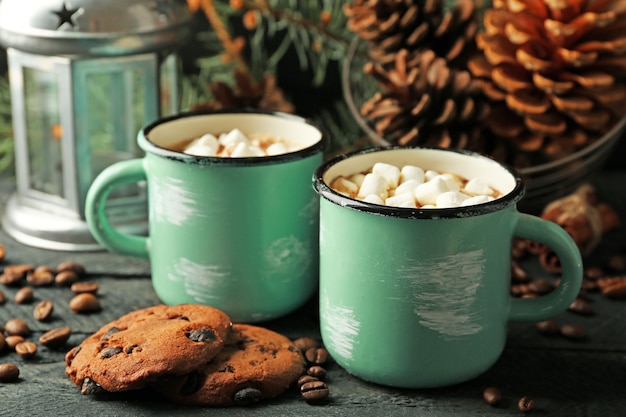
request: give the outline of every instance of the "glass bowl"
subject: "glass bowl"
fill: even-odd
[[[593,175],[600,171],[615,147],[622,137],[626,128],[626,114],[616,124],[609,132],[591,144],[563,158],[549,162],[518,169],[525,182],[526,188],[526,194],[519,204],[520,210],[534,213],[538,213],[550,202],[573,192],[581,185],[591,179]],[[387,146],[391,144],[376,133],[368,120],[361,115],[360,110],[363,103],[379,90],[373,77],[363,73],[363,66],[367,61],[367,44],[359,38],[355,38],[349,46],[341,71],[341,82],[344,99],[353,117],[374,146]]]

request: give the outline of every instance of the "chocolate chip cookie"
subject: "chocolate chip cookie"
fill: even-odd
[[[167,398],[179,403],[212,406],[245,405],[282,394],[305,372],[305,361],[300,351],[288,338],[265,328],[242,324],[235,324],[225,346],[213,361],[184,376],[164,378],[153,387]]]
[[[140,388],[164,375],[183,375],[193,371],[214,358],[222,349],[229,336],[232,324],[230,318],[223,312],[212,307],[192,304],[173,306],[160,305],[131,312],[105,325],[79,345],[68,352],[66,356],[66,373],[73,382],[82,388],[82,394],[88,394],[104,390],[112,392],[131,390]]]

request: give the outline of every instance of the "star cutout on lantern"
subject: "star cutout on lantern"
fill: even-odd
[[[63,2],[61,10],[57,11],[52,10],[52,13],[58,16],[59,20],[57,27],[59,29],[66,24],[71,26],[74,29],[77,25],[75,21],[76,14],[82,14],[82,8],[72,8],[65,2]]]

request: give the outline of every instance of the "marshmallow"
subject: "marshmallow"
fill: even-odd
[[[473,178],[468,181],[464,188],[465,192],[472,195],[493,195],[494,191],[487,183],[485,180],[478,178]]]
[[[239,143],[243,143],[247,144],[250,142],[246,135],[243,134],[240,130],[235,128],[230,131],[230,132],[220,135],[219,139],[219,143],[223,146],[227,148],[235,148]]]
[[[283,154],[288,152],[288,148],[285,144],[278,142],[276,142],[267,147],[266,152],[267,155],[276,155]]]
[[[458,177],[452,174],[446,173],[442,174],[441,173],[438,177],[442,178],[445,182],[447,186],[450,191],[460,191],[462,187],[462,183]]]
[[[189,145],[187,145],[183,151],[183,153],[199,156],[216,156],[218,151],[219,145],[218,139],[214,136],[210,134],[206,134],[201,137],[193,140]]]
[[[332,189],[343,194],[350,195],[356,195],[359,190],[359,186],[345,177],[338,177],[330,183]]]
[[[409,192],[399,194],[389,197],[385,200],[385,205],[390,206],[400,207],[415,208],[417,207],[415,201],[413,194]]]
[[[252,157],[256,156],[252,147],[247,144],[248,143],[240,142],[235,147],[232,152],[230,156],[234,158],[248,157]]]
[[[354,174],[349,177],[348,178],[348,179],[356,184],[360,187],[361,183],[362,184],[365,177],[365,174],[359,173],[358,174]]]
[[[423,169],[419,167],[410,165],[402,166],[401,172],[402,182],[406,182],[411,180],[415,180],[419,183],[424,183],[424,177],[425,173]]]
[[[474,196],[467,199],[460,205],[465,206],[480,204],[486,203],[494,200],[495,199],[491,196],[479,195],[478,196]]]
[[[441,177],[435,176],[433,179],[417,186],[414,193],[420,205],[432,204],[436,204],[437,197],[441,194],[445,192],[449,191],[445,182]]]
[[[394,188],[397,186],[400,181],[400,170],[397,166],[389,164],[382,162],[376,162],[372,168],[372,173],[379,175],[387,180],[389,187]]]
[[[362,199],[364,200],[362,201],[374,204],[383,205],[385,204],[384,200],[380,197],[377,195],[371,194]]]
[[[401,183],[394,191],[394,195],[402,194],[408,192],[413,193],[415,189],[418,185],[422,184],[423,182],[413,179],[409,180]]]
[[[383,177],[377,174],[369,173],[365,177],[360,187],[358,194],[359,197],[364,197],[371,194],[377,195],[383,199],[387,197],[388,193],[387,192],[388,184],[387,180]]]
[[[462,205],[464,201],[468,199],[469,196],[458,191],[448,191],[439,195],[436,200],[436,204],[437,208],[447,208],[458,207]]]
[[[424,176],[424,180],[425,182],[429,181],[435,177],[440,175],[440,173],[436,171],[432,170],[426,170]]]

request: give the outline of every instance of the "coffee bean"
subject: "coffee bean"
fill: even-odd
[[[51,285],[54,281],[54,272],[51,267],[45,265],[41,265],[34,269],[34,271],[27,273],[26,278],[28,283],[34,286],[44,286]]]
[[[591,280],[594,280],[604,275],[604,272],[602,268],[593,266],[595,267],[589,267],[584,269],[584,277],[585,277]]]
[[[0,260],[1,262],[4,258],[6,254],[6,249],[0,242]]]
[[[544,321],[538,322],[534,325],[539,333],[546,335],[554,335],[558,334],[560,330],[558,325],[556,321],[554,320],[546,320]]]
[[[84,293],[90,293],[94,294],[98,292],[99,286],[97,283],[93,282],[76,282],[71,285],[71,291],[77,294]]]
[[[6,285],[16,285],[20,283],[24,278],[28,272],[33,270],[33,265],[27,264],[17,264],[11,265],[5,267],[3,272],[0,276],[0,283]]]
[[[253,388],[245,388],[236,392],[233,397],[234,402],[241,405],[248,405],[256,403],[262,399],[263,395],[261,391],[257,389]]]
[[[6,302],[6,298],[3,292],[3,291],[0,290],[0,305],[2,305]]]
[[[6,345],[5,337],[4,336],[2,331],[0,331],[0,353],[1,353]]]
[[[75,271],[71,270],[66,270],[57,273],[54,279],[56,284],[60,286],[70,286],[79,280],[79,276]]]
[[[8,320],[5,324],[5,332],[9,335],[28,336],[30,333],[30,329],[27,323],[23,320],[18,318]]]
[[[17,381],[19,376],[19,369],[16,365],[7,363],[2,363],[0,366],[0,382],[4,382],[4,383]]]
[[[325,348],[321,347],[313,347],[306,350],[305,355],[306,360],[311,364],[316,365],[323,365],[328,359],[328,352]]]
[[[307,374],[316,378],[320,380],[324,380],[325,378],[327,373],[326,369],[318,365],[310,366],[307,370]]]
[[[106,332],[102,337],[102,340],[109,340],[110,336],[120,331],[121,331],[121,329],[117,327],[113,326],[114,327],[109,328]]]
[[[297,384],[298,388],[299,388],[306,383],[309,382],[319,381],[319,379],[311,375],[310,375],[307,374],[302,376],[298,379]]]
[[[75,296],[69,301],[69,306],[72,311],[76,313],[89,313],[99,311],[101,307],[99,300],[93,294],[89,293],[83,293]]]
[[[24,337],[17,335],[11,335],[5,337],[5,343],[7,348],[11,350],[14,350],[16,345],[24,341]]]
[[[626,277],[622,276],[618,277],[601,278],[597,281],[601,292],[605,297],[613,299],[622,299],[626,298]]]
[[[293,342],[298,349],[303,353],[305,353],[308,349],[320,347],[321,345],[319,341],[313,338],[309,337],[300,337],[302,338],[295,339]]]
[[[26,304],[32,302],[34,299],[34,294],[33,290],[29,287],[24,287],[19,290],[15,293],[14,299],[15,303],[20,304]]]
[[[582,326],[575,324],[571,323],[569,324],[565,324],[561,326],[560,331],[561,335],[571,340],[582,340],[586,338],[586,333]]]
[[[305,383],[300,387],[300,391],[304,399],[309,403],[316,403],[323,400],[328,397],[329,393],[329,389],[327,385],[322,381],[314,381]]]
[[[81,264],[76,263],[71,261],[66,261],[59,263],[56,268],[57,274],[61,272],[70,271],[74,272],[79,277],[85,274],[86,271],[84,266]]]
[[[531,292],[542,295],[550,292],[555,288],[548,280],[544,279],[537,279],[532,281],[528,284]]]
[[[594,313],[590,303],[585,300],[581,298],[576,298],[570,305],[568,308],[569,311],[579,314],[584,315],[593,315]]]
[[[34,318],[39,321],[44,321],[50,318],[53,312],[54,306],[52,302],[47,300],[43,300],[34,307],[33,314]]]
[[[521,266],[517,261],[512,261],[511,268],[511,276],[513,281],[519,283],[526,283],[530,281],[531,279],[530,275]]]
[[[499,389],[495,387],[487,387],[483,392],[483,398],[486,403],[490,405],[495,406],[499,405],[502,399],[501,393]]]
[[[535,409],[536,407],[535,401],[530,398],[525,396],[518,401],[518,408],[521,412],[526,413],[531,411]]]
[[[622,272],[626,271],[626,256],[618,254],[610,257],[608,261],[608,267],[614,271],[617,272]]]
[[[24,359],[29,359],[35,356],[37,352],[37,345],[29,341],[25,341],[18,343],[15,347],[15,351],[18,355]]]
[[[44,346],[50,349],[55,349],[63,347],[69,338],[71,334],[71,327],[62,327],[60,328],[55,328],[48,331],[41,335],[39,339],[39,343]]]

